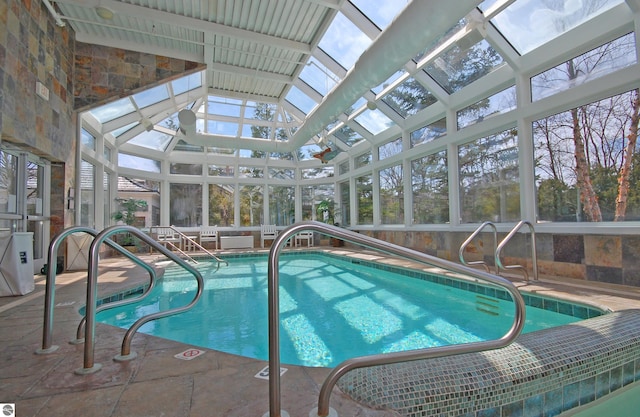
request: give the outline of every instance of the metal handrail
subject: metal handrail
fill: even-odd
[[[460,247],[459,252],[459,256],[460,262],[464,265],[472,266],[477,265],[481,265],[485,268],[486,272],[490,272],[490,269],[487,264],[484,260],[467,262],[464,258],[464,252],[466,248],[481,231],[486,227],[490,227],[493,229],[494,247],[493,245],[494,255],[497,248],[497,229],[494,223],[489,221],[485,221],[466,239]],[[496,273],[498,273],[496,265]]]
[[[77,233],[86,233],[95,237],[99,232],[89,227],[79,226],[74,226],[65,229],[54,236],[50,243],[48,253],[48,264],[46,281],[45,286],[45,304],[44,309],[43,332],[42,347],[34,352],[40,354],[48,354],[56,351],[59,347],[52,344],[52,339],[54,316],[55,282],[57,272],[52,260],[57,256],[59,247],[63,240],[72,234]],[[126,256],[135,262],[137,258],[127,250],[108,238],[105,243]],[[140,265],[150,273],[150,287],[152,286],[155,278],[155,270],[145,263]]]
[[[279,255],[290,237],[303,230],[315,231],[385,253],[398,256],[421,263],[445,269],[475,278],[503,288],[511,294],[515,307],[514,317],[512,326],[501,338],[493,340],[391,353],[372,355],[354,358],[344,361],[332,370],[322,386],[319,395],[317,415],[322,417],[329,415],[329,400],[332,389],[340,378],[346,373],[356,368],[439,357],[502,348],[513,342],[520,333],[525,323],[525,303],[517,288],[509,281],[504,278],[462,265],[337,227],[317,222],[301,222],[284,229],[275,239],[269,252],[268,267],[269,351],[269,416],[274,417],[281,416],[280,379],[279,322]]]
[[[501,254],[506,244],[517,232],[522,227],[526,225],[528,226],[531,234],[532,260],[532,267],[534,278],[534,280],[538,280],[537,257],[536,243],[534,226],[529,221],[521,220],[500,243],[497,248],[495,254],[495,260],[497,271],[511,269],[520,269],[523,273],[526,281],[529,280],[527,269],[523,266],[519,265],[514,265],[504,266],[501,260]]]
[[[83,367],[76,370],[76,374],[89,374],[99,370],[102,365],[94,363],[94,355],[97,300],[97,284],[99,253],[100,245],[112,235],[119,233],[127,233],[132,234],[194,275],[197,282],[196,294],[191,302],[184,306],[161,312],[157,312],[143,317],[134,323],[127,332],[123,341],[123,353],[125,349],[125,342],[128,346],[133,335],[145,322],[187,311],[195,305],[203,292],[204,284],[203,278],[198,270],[140,230],[134,227],[118,225],[106,228],[96,236],[90,247],[89,254],[89,264],[87,290],[87,297],[85,311],[86,320],[85,333],[84,358]],[[138,257],[136,263],[143,262]],[[121,248],[124,252],[126,249]]]
[[[218,262],[218,269],[221,263],[225,263],[225,265],[229,265],[227,261],[216,256],[216,255],[205,248],[196,241],[192,239],[178,229],[173,226],[158,226],[156,227],[169,228],[175,232],[179,235],[182,241],[186,241],[203,251]],[[169,244],[184,256],[194,263],[198,263],[195,259],[178,247],[169,241],[164,242]],[[153,230],[155,226],[150,227],[150,235],[153,236]]]

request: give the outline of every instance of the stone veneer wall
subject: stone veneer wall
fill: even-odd
[[[631,235],[594,235],[536,233],[538,271],[541,276],[551,276],[634,286],[640,286],[640,259],[635,251],[640,247],[640,237]],[[470,233],[455,232],[383,231],[361,231],[361,233],[449,260],[459,261],[458,250]],[[519,234],[515,236],[510,244],[505,247],[502,260],[504,265],[525,264],[531,272],[531,257],[530,234]],[[468,246],[465,255],[465,260],[470,261],[483,259],[490,265],[494,265],[493,252],[493,234],[484,232]],[[498,242],[506,235],[498,234]]]
[[[72,162],[75,151],[75,116],[72,103],[72,91],[74,66],[73,53],[75,49],[74,33],[67,27],[59,28],[41,1],[31,0],[0,0],[0,129],[2,141],[14,142],[36,154],[55,161]],[[49,89],[49,100],[47,101],[36,95],[36,84],[37,80]]]
[[[74,106],[75,110],[82,110],[117,99],[162,83],[170,79],[180,77],[186,74],[205,69],[205,65],[189,61],[150,54],[76,42],[75,69]]]

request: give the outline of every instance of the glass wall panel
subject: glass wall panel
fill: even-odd
[[[192,184],[170,183],[170,201],[169,205],[170,211],[170,224],[174,226],[183,227],[194,227],[202,225],[202,185],[198,184]]]
[[[323,166],[315,168],[301,169],[301,179],[309,179],[326,178],[333,177],[334,171],[334,166]]]
[[[27,215],[42,216],[44,213],[43,209],[44,187],[44,167],[31,161],[27,161]]]
[[[342,175],[348,173],[350,169],[349,162],[348,160],[339,165],[339,175]]]
[[[411,161],[412,189],[412,208],[413,213],[412,224],[443,224],[449,222],[449,198],[447,154],[445,150]]]
[[[639,103],[638,89],[595,102],[533,122],[535,154],[535,172],[537,196],[538,219],[542,221],[556,221],[587,222],[640,220],[640,164],[637,140]]]
[[[197,164],[175,163],[170,163],[170,174],[191,175],[202,175],[203,167],[201,164]]]
[[[402,138],[397,139],[380,146],[378,149],[378,157],[380,161],[386,158],[390,157],[399,153],[402,151]]]
[[[234,166],[232,165],[218,166],[220,165],[208,165],[208,175],[210,176],[233,177],[234,175]]]
[[[355,168],[356,169],[357,169],[364,166],[369,165],[372,163],[372,155],[370,151],[366,153],[358,156],[354,158]]]
[[[264,176],[264,172],[263,168],[243,166],[239,166],[238,169],[239,174],[238,175],[239,178],[263,178]]]
[[[269,177],[273,179],[286,180],[294,180],[295,178],[295,170],[286,168],[269,168]]]
[[[302,221],[311,220],[316,220],[322,222],[328,221],[324,217],[323,213],[318,213],[317,208],[320,202],[327,200],[334,201],[334,188],[333,184],[325,184],[327,185],[307,186],[302,187]]]
[[[225,185],[209,184],[209,215],[208,217],[209,225],[215,225],[225,227],[233,226],[234,220],[234,203],[235,187],[232,185]]]
[[[447,131],[446,126],[446,118],[442,118],[426,126],[411,132],[410,137],[410,142],[412,148],[423,143],[427,143],[438,138],[445,136]]]
[[[259,226],[265,223],[263,220],[263,186],[255,185],[244,185],[239,188],[240,194],[240,216],[241,226]]]
[[[350,209],[351,205],[350,200],[350,183],[345,181],[339,184],[340,200],[340,205],[336,207],[335,215],[336,223],[345,227],[348,227],[351,223]]]
[[[95,171],[96,169],[94,165],[82,159],[81,166],[81,172],[80,177],[81,177],[80,216],[80,225],[92,228],[95,228]]]
[[[110,196],[111,196],[112,186],[111,174],[104,172],[103,177],[103,185],[104,203],[103,222],[103,226],[106,227],[111,224],[111,214],[113,210],[113,205]]]
[[[380,195],[380,202],[381,224],[404,224],[404,199],[403,176],[403,170],[402,165],[396,165],[379,171]]]
[[[503,113],[507,112],[516,108],[516,93],[515,86],[511,87],[473,104],[457,112],[457,125],[459,129],[481,122],[485,119]]]
[[[81,143],[88,148],[94,150],[96,150],[96,138],[91,134],[83,128],[82,130],[81,128]]]
[[[511,222],[520,220],[520,191],[518,161],[517,132],[513,129],[482,138],[470,143],[459,146],[460,197],[461,222],[466,223],[478,223],[486,221],[501,222]]]
[[[0,150],[0,213],[13,214],[17,214],[17,181],[16,174],[18,170],[18,158],[13,154]]]
[[[278,226],[287,226],[293,224],[295,221],[295,187],[291,186],[269,186],[269,216],[270,224],[274,224]]]
[[[635,37],[634,32],[624,36],[561,64],[531,78],[532,100],[535,101],[584,83],[593,80],[622,68],[632,65],[637,63]]]
[[[372,175],[370,174],[356,178],[356,202],[357,206],[356,209],[358,217],[357,220],[357,224],[362,225],[371,225],[373,222],[373,190]]]

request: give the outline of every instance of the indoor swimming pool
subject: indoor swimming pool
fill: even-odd
[[[280,258],[280,290],[281,354],[283,363],[317,367],[331,367],[351,357],[380,353],[478,341],[501,337],[512,324],[514,305],[506,291],[426,272],[407,271],[401,268],[310,251],[285,254]],[[198,304],[188,312],[147,323],[141,328],[141,332],[193,345],[263,360],[268,359],[267,278],[267,256],[230,256],[228,267],[202,262],[196,266],[205,279],[205,290]],[[96,318],[101,322],[128,329],[141,316],[187,304],[192,298],[197,285],[194,278],[179,267],[170,267],[147,298],[134,304],[104,311]],[[537,296],[525,295],[527,317],[524,333],[572,323],[602,314],[600,309]]]

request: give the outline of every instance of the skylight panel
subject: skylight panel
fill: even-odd
[[[139,124],[138,122],[134,122],[129,124],[128,124],[112,131],[111,132],[112,135],[116,138],[125,133],[136,126],[140,125]]]
[[[486,40],[482,39],[477,43],[473,44],[469,42],[470,38],[463,38],[451,47],[446,50],[426,66],[425,70],[430,76],[436,80],[441,87],[451,94],[459,90],[493,71],[504,64],[503,58],[500,55]]]
[[[160,173],[160,168],[161,164],[160,161],[140,157],[120,152],[118,154],[118,166],[123,168],[127,168],[156,173]]]
[[[436,97],[431,94],[423,85],[414,78],[410,77],[383,97],[381,100],[395,110],[398,114],[404,118],[415,114],[421,110],[437,102]]]
[[[222,121],[208,120],[206,124],[207,126],[207,132],[211,134],[229,136],[234,137],[238,134],[239,127],[238,123],[226,122]]]
[[[128,141],[128,143],[143,147],[150,149],[161,151],[165,151],[171,140],[174,136],[153,130],[151,131],[144,131]]]
[[[318,46],[341,65],[347,69],[351,68],[360,56],[371,44],[372,40],[359,29],[347,18],[340,12],[338,12]]]
[[[174,95],[178,95],[197,88],[202,87],[202,76],[203,72],[198,72],[175,80],[171,82],[172,87]]]
[[[289,92],[286,97],[287,101],[306,114],[309,114],[311,111],[317,104],[316,102],[296,87],[292,86]]]
[[[345,125],[333,132],[334,136],[346,145],[350,147],[360,142],[364,139],[360,134],[349,127],[349,126]]]
[[[209,96],[207,104],[207,113],[211,115],[218,115],[234,117],[241,117],[241,110],[242,100],[226,98],[214,96]]]
[[[334,87],[339,80],[339,77],[334,74],[326,67],[313,57],[312,56],[300,74],[299,78],[323,96],[326,96],[329,91]]]
[[[385,115],[381,111],[376,109],[377,110],[366,110],[354,119],[357,122],[366,129],[366,130],[374,135],[378,134],[396,124]]]
[[[123,98],[111,103],[98,107],[89,111],[99,122],[103,124],[128,114],[135,112],[136,110],[130,99],[128,98]]]
[[[548,42],[582,23],[623,2],[625,0],[585,0],[563,1],[541,0],[518,0],[494,17],[491,22],[513,46],[520,54],[524,54]],[[485,2],[478,7],[482,10],[486,10],[490,5]]]
[[[168,90],[166,84],[163,84],[140,92],[133,95],[133,98],[137,105],[139,109],[141,109],[158,103],[169,98]]]
[[[351,2],[377,26],[383,31],[406,5],[409,1],[405,0],[396,0],[392,1],[384,0],[351,0]]]

